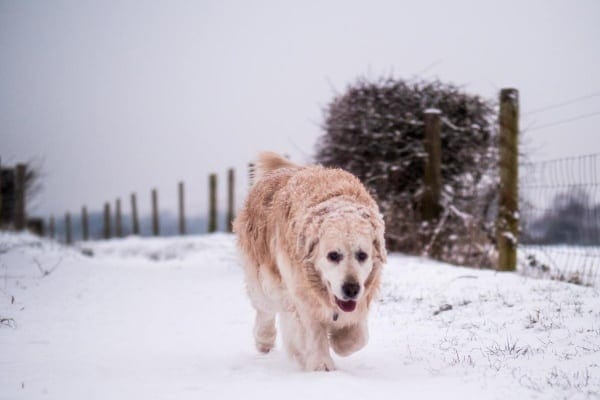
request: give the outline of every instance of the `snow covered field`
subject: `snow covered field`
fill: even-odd
[[[536,246],[532,245],[519,245],[519,267],[522,272],[529,276],[551,279],[555,279],[576,282],[589,286],[600,287],[600,248],[595,246],[544,245],[540,245]]]
[[[383,289],[370,318],[371,340],[364,350],[348,358],[334,357],[339,371],[327,373],[304,373],[288,360],[279,345],[273,354],[261,355],[254,350],[251,332],[254,315],[245,296],[232,236],[223,234],[180,238],[143,239],[135,238],[90,243],[72,249],[28,235],[0,234],[0,399],[172,399],[253,398],[318,399],[323,398],[356,399],[437,399],[598,398],[600,394],[600,295],[598,289],[545,280],[537,280],[514,274],[453,267],[424,259],[393,254],[385,268]],[[93,256],[82,254],[82,248],[93,251]]]

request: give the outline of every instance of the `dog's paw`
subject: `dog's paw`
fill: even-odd
[[[358,351],[363,348],[366,344],[366,340],[361,337],[356,338],[352,337],[338,337],[330,341],[332,348],[336,354],[345,357],[350,355]]]
[[[307,361],[306,370],[309,371],[332,371],[336,370],[335,364],[329,356],[328,358],[324,358],[309,360]]]
[[[274,343],[268,342],[262,342],[256,341],[256,347],[259,352],[265,354],[269,353],[274,347]]]
[[[352,327],[348,327],[332,332],[330,336],[330,344],[335,353],[341,356],[347,356],[363,348],[367,344],[368,336],[368,332],[360,326],[354,326]]]

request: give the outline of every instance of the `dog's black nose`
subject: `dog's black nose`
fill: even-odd
[[[360,290],[360,286],[358,283],[352,282],[347,282],[343,284],[342,289],[343,294],[348,298],[355,298],[358,294]]]

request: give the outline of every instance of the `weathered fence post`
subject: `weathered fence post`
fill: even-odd
[[[235,173],[233,168],[228,169],[228,200],[227,217],[226,228],[227,232],[232,232],[232,225],[234,218],[234,212],[235,202],[234,198],[235,186]]]
[[[209,212],[208,231],[209,233],[216,232],[217,228],[217,175],[213,173],[209,177]]]
[[[83,241],[87,241],[89,238],[89,232],[88,215],[86,206],[83,206],[82,209],[81,219],[82,227],[82,237]]]
[[[0,161],[0,228],[2,227],[3,223],[3,189],[2,191],[3,185],[2,178],[3,174],[1,160]]]
[[[65,216],[65,241],[67,245],[73,244],[72,243],[72,231],[71,220],[71,216],[69,212],[67,212]]]
[[[27,230],[38,236],[43,237],[45,233],[44,219],[40,218],[35,217],[37,218],[29,218],[27,221]]]
[[[500,126],[499,161],[500,179],[498,213],[496,226],[497,242],[499,256],[497,270],[512,271],[516,270],[517,258],[518,228],[519,223],[518,206],[518,130],[519,110],[518,89],[507,88],[500,91]]]
[[[431,223],[438,218],[441,210],[440,200],[441,188],[441,149],[440,132],[441,128],[440,119],[440,111],[436,109],[429,109],[424,111],[424,119],[425,123],[424,130],[425,132],[424,145],[427,156],[425,163],[424,176],[424,191],[422,203],[422,215],[425,220]]]
[[[179,211],[179,234],[181,235],[185,235],[186,233],[185,208],[184,210],[184,182],[180,181],[178,185],[178,189]]]
[[[160,232],[159,222],[158,203],[157,189],[152,189],[152,217],[153,235],[155,236],[159,236]]]
[[[16,206],[15,202],[16,192],[16,168],[6,168],[0,169],[0,173],[2,176],[1,188],[2,194],[2,209],[0,223],[2,225],[9,225],[10,227],[14,227],[15,210]]]
[[[120,239],[123,235],[122,222],[121,203],[119,198],[116,199],[115,210],[115,236]]]
[[[19,231],[25,229],[26,219],[25,192],[26,170],[25,164],[17,164],[16,169],[15,194],[15,204],[16,204],[14,220],[14,226],[15,230]]]
[[[139,235],[140,231],[139,226],[139,222],[138,218],[137,207],[136,194],[132,193],[130,197],[131,203],[131,208],[132,230],[132,234],[135,235]]]
[[[55,220],[53,215],[51,215],[49,220],[49,224],[48,228],[49,236],[52,240],[53,239],[55,238]]]
[[[110,213],[110,205],[107,201],[104,206],[104,239],[110,239],[111,235]]]

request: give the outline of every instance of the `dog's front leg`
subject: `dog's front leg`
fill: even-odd
[[[329,341],[326,327],[321,322],[314,320],[314,316],[305,314],[301,317],[306,330],[306,351],[304,359],[305,361],[305,370],[310,371],[331,371],[335,370],[335,365],[331,357],[329,349]]]
[[[335,352],[337,354],[341,356],[347,356],[359,350],[365,346],[368,340],[368,330],[367,321],[363,320],[357,324],[331,330],[330,337],[331,346]]]

